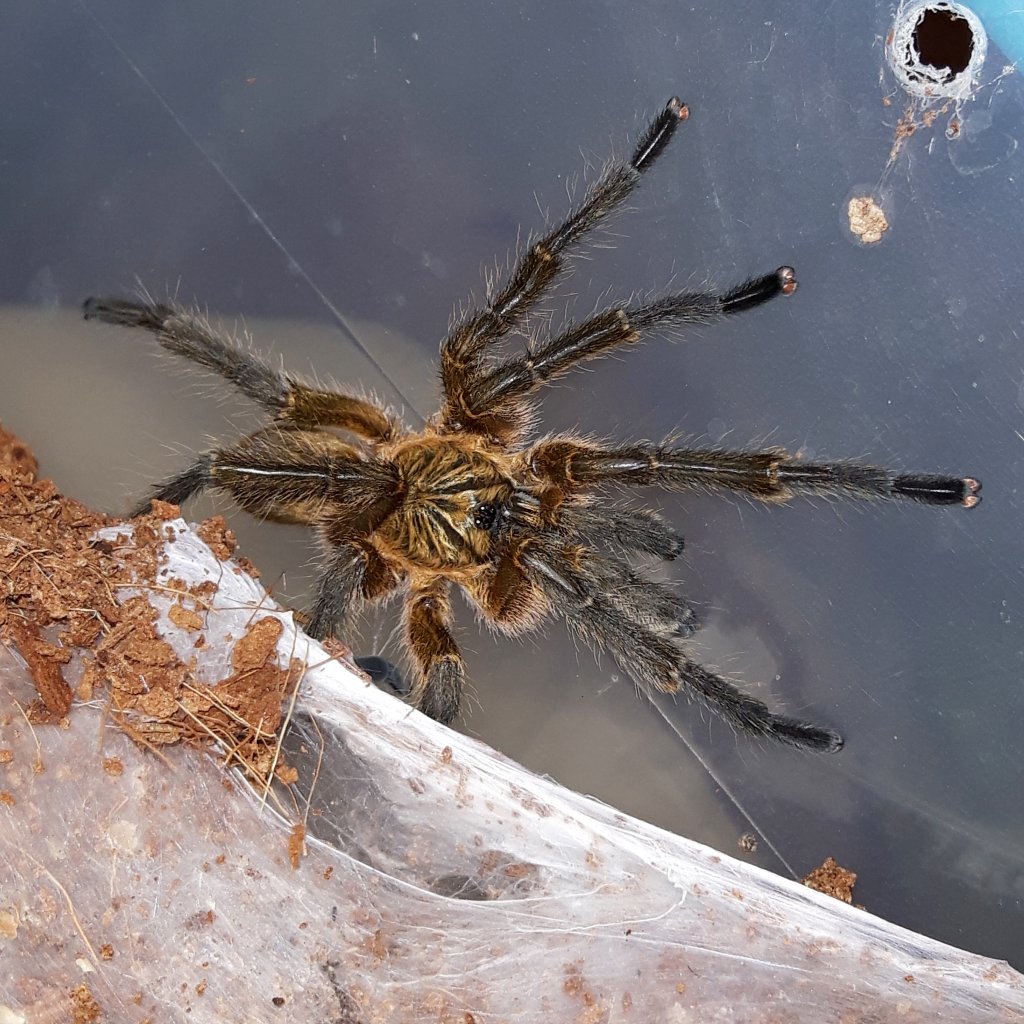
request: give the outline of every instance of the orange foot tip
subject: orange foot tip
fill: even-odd
[[[965,495],[962,499],[962,505],[966,508],[975,508],[982,500],[980,495],[981,485],[980,481],[974,478],[964,478],[963,483],[965,491]]]

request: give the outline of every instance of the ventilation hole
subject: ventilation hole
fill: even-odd
[[[986,58],[987,36],[979,17],[968,6],[952,0],[905,0],[898,9],[887,43],[887,58],[896,78],[906,91],[925,100],[926,104],[949,98],[959,102],[970,97]]]
[[[974,50],[974,36],[970,25],[965,18],[949,10],[929,8],[922,12],[914,28],[913,39],[921,63],[931,66],[941,73],[943,82],[951,81],[968,67]]]

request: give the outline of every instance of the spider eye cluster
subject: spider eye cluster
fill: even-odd
[[[477,505],[474,509],[472,515],[474,526],[481,530],[490,531],[494,525],[498,514],[498,509],[493,503],[484,502]]]

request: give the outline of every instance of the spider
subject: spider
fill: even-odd
[[[606,651],[646,692],[684,693],[746,733],[818,752],[838,751],[843,738],[831,729],[782,715],[690,658],[685,642],[695,629],[692,608],[672,590],[629,560],[637,554],[673,561],[683,549],[683,539],[653,511],[628,508],[614,499],[614,490],[649,485],[671,491],[731,491],[771,504],[802,496],[905,500],[934,505],[977,506],[981,484],[971,477],[895,472],[853,461],[806,463],[777,448],[729,450],[648,443],[612,444],[569,433],[532,440],[537,392],[578,365],[636,344],[647,334],[718,322],[796,290],[794,270],[786,265],[721,293],[688,291],[606,309],[531,342],[525,354],[501,358],[493,347],[512,332],[524,331],[527,314],[550,289],[583,239],[629,197],[688,116],[688,107],[673,97],[642,132],[627,162],[612,161],[560,224],[528,243],[503,283],[490,288],[487,304],[459,317],[440,346],[441,410],[419,431],[409,430],[376,402],[279,372],[196,313],[170,303],[89,298],[84,305],[85,318],[151,331],[163,347],[223,377],[275,416],[272,423],[227,446],[214,448],[154,490],[132,515],[144,513],[153,499],[179,504],[207,487],[226,491],[248,513],[271,520],[307,524],[318,531],[326,552],[307,632],[317,639],[347,628],[360,606],[404,593],[404,642],[414,677],[409,697],[414,707],[445,724],[457,718],[465,682],[464,664],[451,629],[450,591],[458,585],[491,628],[514,638],[555,615],[597,652]]]

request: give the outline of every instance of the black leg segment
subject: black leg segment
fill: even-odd
[[[214,484],[212,472],[213,459],[212,455],[204,455],[186,470],[153,489],[149,496],[137,505],[130,513],[131,519],[144,514],[150,511],[152,501],[159,500],[180,506],[191,497]]]
[[[451,429],[471,429],[482,433],[495,432],[494,423],[478,423],[478,411],[486,404],[476,399],[467,404],[464,395],[473,391],[482,372],[482,357],[485,350],[514,327],[549,288],[562,270],[566,254],[603,220],[623,203],[635,189],[642,175],[665,149],[679,124],[688,117],[688,109],[674,97],[644,131],[628,163],[617,162],[610,165],[587,191],[583,199],[564,220],[535,242],[518,258],[506,283],[484,309],[475,311],[464,318],[443,343],[441,353],[441,373],[446,401],[442,415],[443,423]],[[515,423],[509,428],[514,431],[520,426]]]
[[[350,624],[358,606],[366,565],[365,557],[359,546],[348,544],[341,544],[334,549],[325,565],[318,584],[316,600],[306,632],[318,641],[342,631]]]
[[[696,700],[743,732],[776,740],[813,752],[829,753],[840,750],[844,741],[836,731],[771,712],[766,704],[739,689],[734,684],[689,659],[680,645],[689,632],[686,624],[674,629],[658,615],[675,612],[674,601],[659,600],[652,591],[646,601],[640,592],[628,586],[616,593],[602,577],[617,568],[609,564],[603,571],[600,558],[571,549],[539,544],[530,545],[522,557],[523,565],[575,633],[597,651],[606,650],[644,692],[681,693]],[[621,572],[614,573],[622,581]]]

